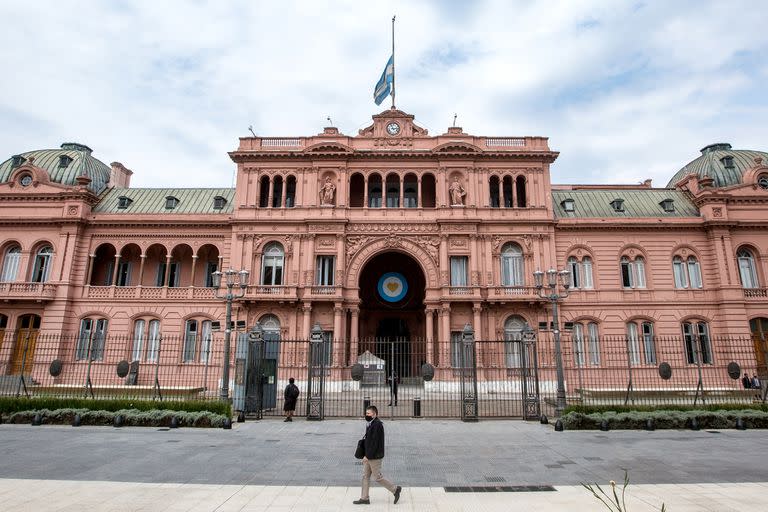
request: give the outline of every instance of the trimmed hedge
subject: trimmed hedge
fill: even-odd
[[[742,419],[746,428],[768,428],[768,412],[752,409],[733,410],[666,410],[615,412],[596,412],[587,414],[580,412],[569,412],[562,417],[564,428],[568,430],[599,430],[602,421],[607,420],[609,429],[644,429],[648,419],[652,419],[656,429],[684,429],[690,427],[692,418],[696,418],[700,429],[718,429],[735,428],[738,417]]]
[[[704,404],[695,406],[691,405],[651,405],[647,406],[643,405],[597,405],[593,406],[573,405],[569,406],[564,410],[564,414],[575,412],[583,414],[614,412],[618,413],[623,412],[642,412],[665,411],[732,411],[755,410],[768,412],[768,403],[738,404],[729,403],[727,404]]]
[[[116,415],[123,415],[123,426],[159,426],[170,427],[173,416],[177,418],[180,426],[191,427],[222,427],[228,418],[227,416],[204,411],[188,412],[184,411],[154,410],[143,411],[135,409],[123,409],[115,411],[64,408],[54,410],[42,409],[13,412],[5,422],[19,424],[29,424],[38,412],[42,417],[43,423],[52,424],[72,424],[76,413],[81,416],[81,425],[113,425]]]
[[[6,415],[21,411],[73,409],[105,411],[112,412],[124,410],[149,411],[161,410],[166,411],[195,412],[207,412],[231,418],[231,407],[229,403],[216,400],[204,401],[200,400],[180,401],[164,401],[117,399],[110,400],[78,398],[35,397],[31,398],[21,397],[0,397],[0,413]]]

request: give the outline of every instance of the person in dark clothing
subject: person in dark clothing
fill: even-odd
[[[378,411],[375,406],[371,406],[366,409],[366,421],[368,422],[364,439],[365,455],[363,458],[363,472],[361,498],[352,502],[355,504],[370,504],[369,493],[370,479],[372,475],[375,481],[393,493],[394,497],[394,504],[398,503],[402,489],[402,486],[396,486],[392,483],[384,478],[381,472],[382,464],[385,452],[385,437],[383,423],[378,418]]]
[[[392,400],[394,400],[394,405],[397,406],[398,398],[398,388],[400,379],[398,374],[394,369],[387,377],[387,382],[391,389],[390,402],[387,406],[392,406]]]
[[[751,384],[751,380],[747,372],[745,372],[744,375],[741,380],[743,385],[744,389],[749,389],[752,387]]]
[[[285,422],[292,422],[292,417],[296,408],[297,400],[300,394],[299,388],[294,383],[295,381],[293,377],[289,378],[289,383],[286,387],[284,393],[284,411],[286,414]]]

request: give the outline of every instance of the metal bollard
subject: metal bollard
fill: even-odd
[[[421,400],[418,396],[414,398],[413,403],[413,417],[421,417]]]
[[[366,396],[365,395],[363,402],[363,414],[364,416],[367,409],[371,404],[371,402],[370,397]]]

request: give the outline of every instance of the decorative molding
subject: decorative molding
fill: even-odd
[[[468,242],[466,238],[450,238],[450,246],[456,248],[466,248],[468,244]]]

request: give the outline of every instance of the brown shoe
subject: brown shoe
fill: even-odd
[[[394,494],[394,504],[397,504],[400,498],[401,490],[402,492],[402,488],[401,486],[397,486],[395,491]]]
[[[362,499],[361,497],[361,499],[353,501],[353,504],[359,505],[364,504],[370,504],[370,499]]]

